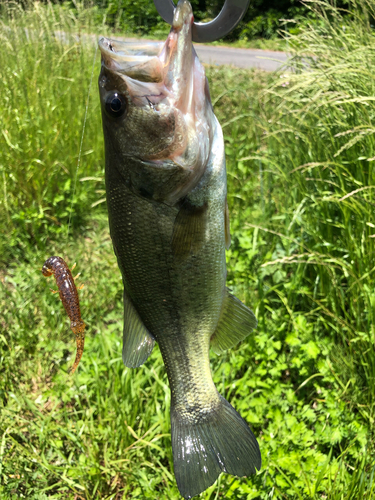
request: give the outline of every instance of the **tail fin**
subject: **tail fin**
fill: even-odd
[[[171,406],[171,419],[172,443],[174,462],[174,471],[178,487],[182,496],[188,499],[200,493],[213,484],[222,471],[237,476],[246,476],[254,473],[261,468],[261,457],[258,442],[246,422],[238,413],[221,395],[220,403],[216,410],[203,416],[197,423],[187,422]]]

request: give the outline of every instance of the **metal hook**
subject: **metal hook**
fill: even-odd
[[[205,23],[198,23],[194,22],[192,30],[192,40],[197,43],[208,43],[222,38],[234,29],[241,20],[246,12],[250,2],[250,0],[225,0],[224,6],[216,18],[209,22]],[[160,15],[168,24],[172,25],[174,10],[176,6],[172,0],[154,0],[155,7]]]

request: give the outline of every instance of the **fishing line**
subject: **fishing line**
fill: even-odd
[[[96,44],[96,48],[93,61],[91,76],[87,97],[85,113],[83,126],[81,138],[78,158],[75,176],[73,192],[71,200],[70,211],[69,216],[67,236],[67,241],[68,239],[70,230],[72,211],[73,202],[76,189],[76,187],[78,172],[82,155],[82,149],[86,123],[87,119],[88,108],[90,95],[92,84],[94,72],[97,53],[98,48],[98,44]]]
[[[60,298],[67,313],[71,321],[71,328],[76,337],[77,349],[75,361],[70,371],[71,375],[75,371],[82,356],[84,345],[84,332],[85,324],[80,317],[80,312],[79,299],[76,286],[72,275],[66,263],[61,257],[53,256],[46,260],[41,271],[45,277],[55,275],[57,285]],[[69,237],[73,203],[76,187],[78,172],[82,155],[82,150],[90,96],[95,65],[98,47],[97,43],[94,56],[91,75],[86,102],[86,106],[82,132],[72,195],[71,201],[67,234],[67,241]],[[63,269],[63,273],[57,274],[57,269]],[[79,324],[79,331],[75,326]],[[52,290],[54,294],[58,292]],[[76,266],[74,264],[72,269]]]

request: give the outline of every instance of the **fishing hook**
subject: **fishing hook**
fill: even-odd
[[[211,21],[204,23],[194,22],[192,29],[192,41],[198,43],[208,43],[222,38],[234,29],[241,20],[246,12],[250,2],[250,0],[225,0],[224,6],[216,18]],[[173,0],[154,0],[155,7],[160,15],[168,24],[172,25],[175,6]]]

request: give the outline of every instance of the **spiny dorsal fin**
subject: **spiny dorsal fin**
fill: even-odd
[[[207,203],[199,207],[185,201],[180,209],[175,220],[172,238],[172,250],[176,259],[183,259],[198,252],[204,242],[204,238],[206,233],[207,223]]]
[[[220,354],[232,347],[249,335],[253,329],[257,327],[257,321],[252,311],[241,302],[238,298],[233,295],[226,289],[223,305],[219,321],[216,329],[211,338],[211,347],[216,354]]]
[[[123,346],[122,357],[124,365],[131,368],[139,367],[145,362],[151,353],[155,343],[153,336],[147,330],[130,300],[124,291],[124,319],[123,342]]]
[[[231,243],[230,226],[229,210],[227,200],[226,198],[225,203],[224,221],[225,227],[225,244],[227,251],[229,248]]]

